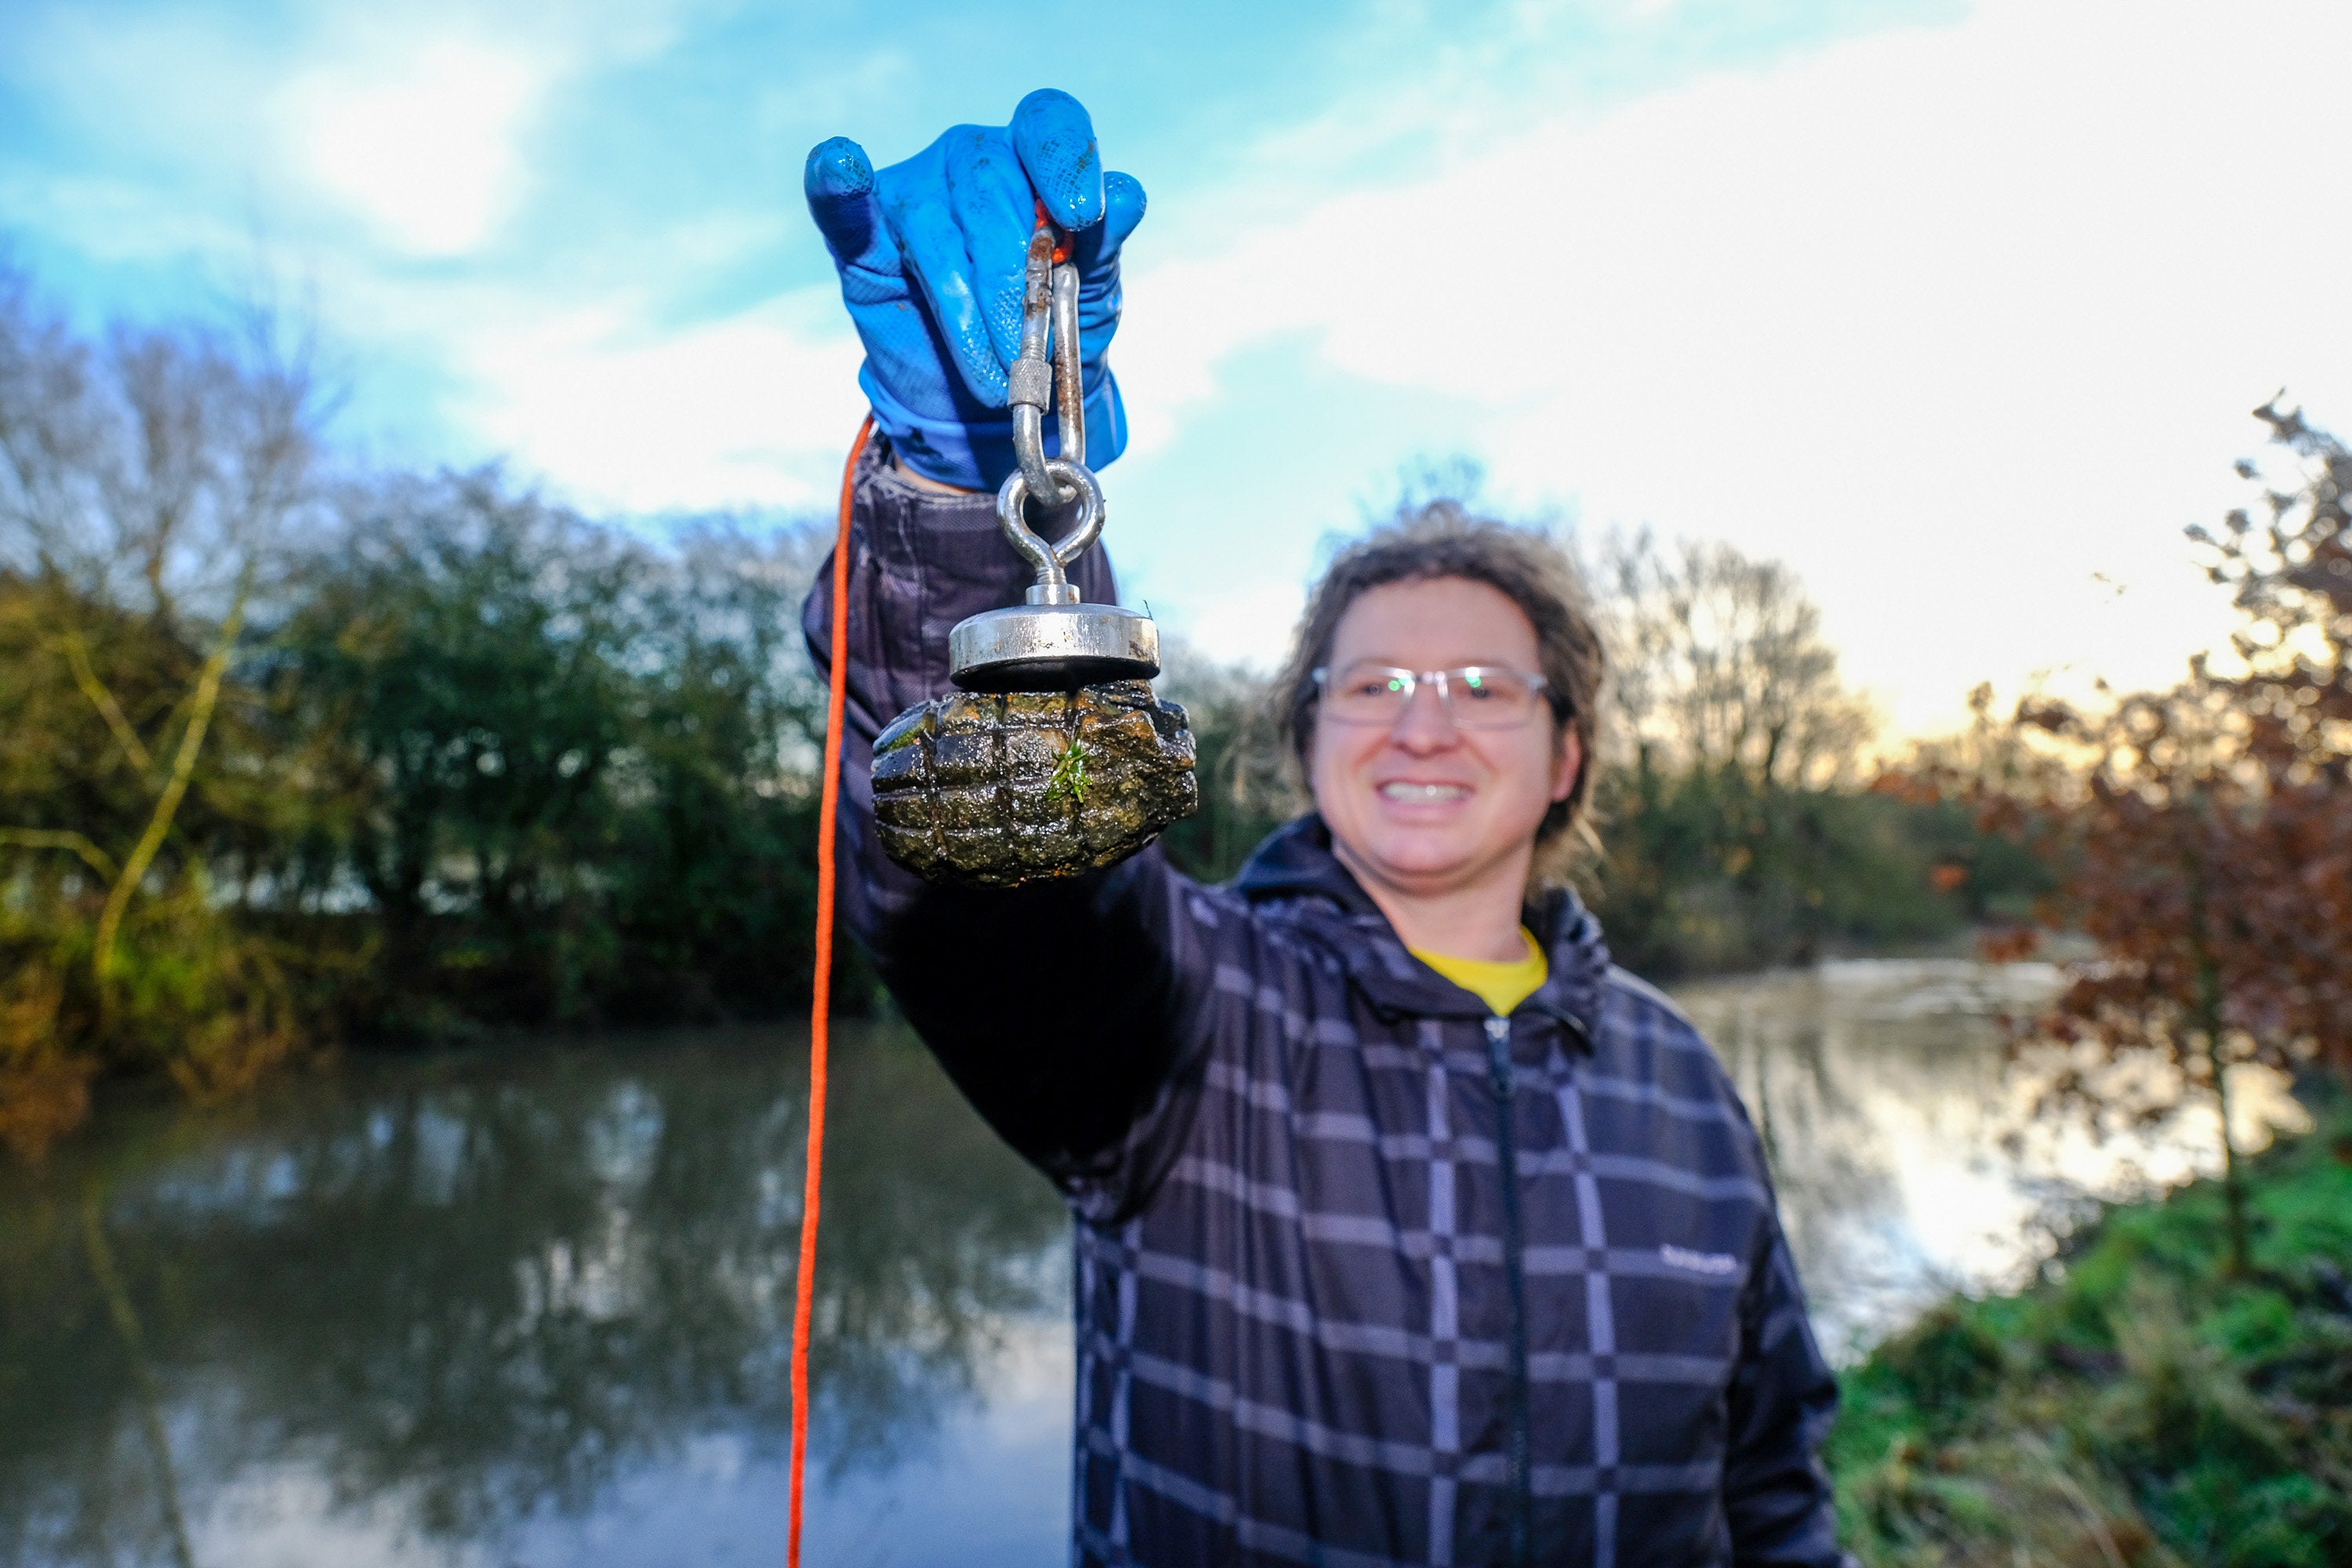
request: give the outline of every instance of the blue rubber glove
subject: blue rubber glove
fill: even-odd
[[[1146,209],[1143,190],[1130,175],[1103,173],[1088,114],[1069,94],[1044,89],[1022,100],[1008,127],[957,126],[912,158],[877,172],[856,142],[835,137],[812,149],[803,174],[808,205],[841,273],[844,297],[867,353],[859,381],[902,463],[929,479],[971,489],[993,489],[1015,467],[1006,395],[1009,368],[1019,351],[1024,261],[1039,204],[1068,235],[1079,278],[1080,339],[1088,466],[1098,468],[1118,458],[1126,442],[1123,406],[1104,357],[1120,312],[1118,252]],[[1058,456],[1057,419],[1047,419],[1047,450]]]

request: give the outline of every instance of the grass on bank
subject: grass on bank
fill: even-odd
[[[1828,1446],[1846,1545],[1873,1568],[2042,1563],[2102,1568],[2167,1568],[2178,1564],[2318,1568],[2352,1562],[2352,1107],[2340,1092],[2315,1108],[2316,1131],[2279,1143],[2252,1162],[2252,1268],[2231,1278],[2221,1183],[2201,1180],[2155,1202],[2113,1206],[2074,1236],[2042,1282],[2014,1296],[1947,1301],[1844,1375],[1844,1408]]]

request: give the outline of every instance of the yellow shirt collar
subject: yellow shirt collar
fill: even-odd
[[[1496,1016],[1507,1016],[1547,981],[1549,969],[1547,956],[1531,932],[1522,926],[1519,932],[1527,952],[1519,960],[1500,962],[1460,958],[1415,948],[1410,950],[1415,957],[1461,988],[1479,996]]]

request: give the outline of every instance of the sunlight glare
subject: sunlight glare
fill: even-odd
[[[397,70],[360,79],[338,72],[317,71],[296,79],[284,98],[288,134],[297,142],[297,159],[314,179],[403,249],[415,256],[452,257],[478,249],[513,205],[524,178],[516,141],[542,97],[547,74],[519,54],[445,39],[424,47]]]

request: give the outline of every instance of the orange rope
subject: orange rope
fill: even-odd
[[[875,425],[870,412],[860,426],[845,465],[832,578],[829,691],[822,775],[803,1211],[801,1227],[791,1369],[792,1426],[788,1536],[788,1568],[800,1568],[807,1436],[808,1366],[824,1142],[828,1058],[828,1021],[836,868],[835,836],[839,800],[842,739],[845,721],[850,536],[855,475]]]

